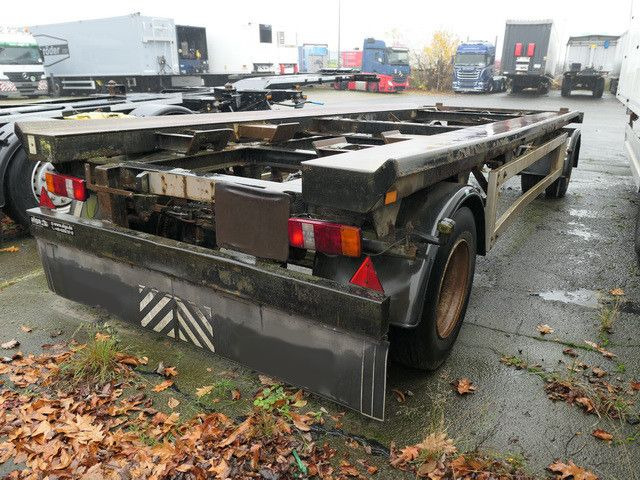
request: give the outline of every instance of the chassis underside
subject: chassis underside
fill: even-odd
[[[84,177],[93,196],[66,214],[42,208],[31,210],[33,229],[51,288],[67,298],[102,307],[159,333],[185,340],[333,399],[375,418],[383,418],[388,325],[414,326],[424,302],[424,285],[442,237],[436,226],[457,204],[474,207],[479,235],[479,254],[491,248],[516,213],[562,175],[567,136],[582,114],[563,110],[554,112],[434,107],[309,110],[302,112],[260,112],[139,119],[105,122],[17,125],[32,159],[52,161],[62,173]],[[362,255],[354,259],[289,247],[286,221],[290,218],[312,218],[361,228]],[[548,175],[497,218],[497,192],[507,179],[543,158],[551,159]],[[384,290],[380,292],[349,283],[349,278],[367,256],[374,259]],[[465,186],[473,174],[477,187]]]

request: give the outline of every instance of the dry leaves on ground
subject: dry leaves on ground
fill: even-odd
[[[604,430],[600,429],[595,429],[592,433],[593,436],[599,439],[604,441],[611,442],[613,439],[613,435],[610,433]]]
[[[463,377],[454,382],[453,385],[457,393],[461,395],[470,394],[474,393],[476,390],[476,388],[468,378]]]
[[[616,355],[600,346],[596,343],[591,341],[586,340],[583,342],[589,346],[600,353],[606,358],[607,358],[611,359],[616,357]]]
[[[557,461],[546,467],[557,476],[554,477],[559,480],[598,480],[597,476],[591,472],[583,468],[576,465],[570,460],[567,464]]]
[[[32,328],[28,326],[24,325],[21,325],[20,330],[25,333],[29,333],[32,332]]]
[[[625,294],[622,288],[614,288],[609,291],[610,294],[614,296],[624,296]]]
[[[15,246],[10,246],[8,247],[0,248],[0,252],[5,253],[14,253],[19,251],[20,250],[19,247]]]
[[[550,334],[554,332],[554,329],[548,325],[546,324],[539,324],[537,327],[538,332],[542,335]]]
[[[171,380],[166,380],[160,383],[155,386],[151,389],[155,392],[161,392],[172,386],[174,382]]]
[[[12,349],[17,348],[20,344],[20,342],[15,339],[11,339],[13,340],[10,340],[1,344],[0,345],[1,348],[6,349]]]

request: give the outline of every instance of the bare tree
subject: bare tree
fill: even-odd
[[[412,52],[412,86],[421,89],[440,91],[446,91],[451,89],[453,70],[453,57],[459,42],[458,38],[446,31],[436,31],[433,35],[431,42],[420,50]]]

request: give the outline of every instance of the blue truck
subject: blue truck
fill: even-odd
[[[456,92],[488,92],[505,91],[506,84],[504,77],[495,75],[495,46],[489,42],[483,41],[463,43],[458,46],[454,60],[452,88]]]

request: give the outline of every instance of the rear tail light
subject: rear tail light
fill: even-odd
[[[45,175],[47,190],[52,193],[59,196],[70,198],[74,200],[83,201],[87,200],[87,193],[85,181],[81,179],[65,175],[50,172],[46,172]]]
[[[41,190],[39,204],[40,207],[43,207],[51,209],[55,209],[56,207],[55,205],[50,198],[44,186],[43,186]]]
[[[290,218],[288,223],[289,241],[291,246],[298,248],[302,248],[332,255],[342,255],[352,257],[360,257],[361,253],[361,228],[322,221],[296,218]]]
[[[529,57],[533,57],[535,52],[535,43],[529,43],[527,47],[527,56]]]
[[[514,56],[516,56],[517,57],[522,55],[523,44],[521,43],[516,43],[515,45],[514,52]]]

